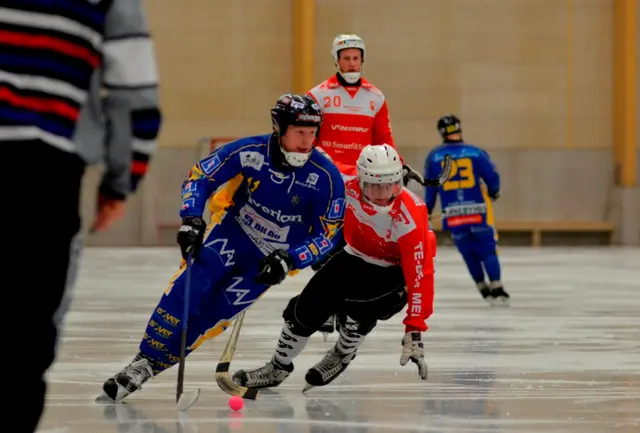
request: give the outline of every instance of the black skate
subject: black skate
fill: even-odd
[[[489,302],[492,306],[509,306],[510,302],[510,295],[506,292],[502,286],[498,286],[491,289],[490,295]]]
[[[479,292],[483,298],[485,300],[490,303],[491,303],[491,290],[489,286],[486,282],[481,282],[483,283],[479,283],[476,285]]]
[[[307,383],[303,389],[303,393],[314,387],[327,385],[335,379],[347,368],[349,364],[355,357],[356,353],[345,355],[334,347],[330,349],[322,360],[308,370],[305,377]]]
[[[104,382],[103,387],[104,392],[112,401],[119,402],[130,394],[140,389],[146,381],[153,377],[152,367],[150,361],[138,354],[131,364],[126,367],[118,374]]]
[[[276,387],[279,385],[293,372],[294,368],[293,364],[286,365],[279,362],[274,357],[271,361],[267,362],[264,366],[250,370],[238,370],[233,376],[234,383],[244,387],[258,389]]]

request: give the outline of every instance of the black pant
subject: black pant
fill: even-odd
[[[6,149],[11,148],[11,158],[7,158],[2,165],[14,164],[13,174],[19,173],[19,177],[12,179],[13,197],[7,202],[14,203],[12,243],[18,278],[22,283],[21,287],[15,287],[16,305],[22,312],[22,322],[13,328],[18,344],[15,348],[15,355],[21,357],[13,363],[12,370],[16,368],[15,377],[22,382],[16,396],[10,398],[6,413],[22,413],[19,431],[31,433],[35,431],[43,412],[46,390],[44,375],[55,359],[59,331],[58,326],[65,308],[60,308],[68,283],[72,284],[75,277],[75,265],[80,246],[80,225],[79,206],[81,182],[85,164],[78,156],[57,149],[38,141],[28,142],[0,143]],[[2,183],[5,188],[7,179],[3,179]]]
[[[387,320],[404,308],[408,301],[403,271],[399,266],[383,267],[372,264],[341,250],[328,260],[314,275],[300,294],[291,299],[283,314],[283,318],[292,325],[292,331],[301,336],[309,336],[318,330],[331,315],[337,314],[339,322],[343,324],[345,315],[350,317],[359,323],[359,333],[365,335],[371,331],[379,320]]]

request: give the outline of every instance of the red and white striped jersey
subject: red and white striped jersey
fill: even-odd
[[[320,106],[324,116],[317,144],[328,153],[336,164],[345,164],[349,166],[354,166],[361,151],[366,145],[387,144],[394,146],[386,100],[382,92],[362,77],[359,86],[343,86],[339,81],[336,74],[330,78],[312,89],[308,93]]]
[[[407,331],[423,331],[427,329],[426,321],[433,312],[434,286],[434,259],[436,252],[436,243],[435,234],[429,229],[427,212],[425,203],[405,187],[399,196],[394,200],[392,208],[389,212],[379,212],[372,206],[363,201],[362,193],[357,178],[346,182],[346,211],[343,231],[346,243],[345,251],[370,263],[382,266],[400,265],[403,269],[409,301],[407,315],[403,322]]]

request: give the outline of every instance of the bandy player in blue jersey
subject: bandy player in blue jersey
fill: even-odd
[[[239,139],[223,146],[195,164],[183,183],[181,215],[182,221],[177,237],[184,260],[194,257],[187,317],[183,317],[187,280],[185,263],[171,280],[152,313],[133,361],[120,372],[105,381],[102,391],[112,400],[119,401],[141,388],[143,383],[180,362],[182,322],[188,318],[186,355],[195,350],[205,341],[222,333],[236,316],[249,307],[271,286],[280,284],[291,271],[300,270],[312,265],[333,249],[335,240],[340,238],[345,213],[345,187],[338,168],[314,148],[323,116],[317,103],[307,96],[286,94],[280,97],[271,111],[273,133]],[[210,209],[217,209],[208,226],[203,219],[206,203],[211,196]]]
[[[457,248],[461,254],[480,293],[491,305],[509,305],[509,297],[501,281],[501,268],[497,252],[497,234],[494,227],[492,202],[499,197],[500,187],[500,176],[488,153],[481,148],[463,141],[460,119],[453,115],[447,115],[439,118],[437,126],[444,142],[432,150],[426,158],[424,174],[425,178],[432,178],[440,173],[445,154],[451,155],[453,162],[449,180],[437,189],[426,188],[426,202],[429,216],[433,211],[439,194],[441,201],[443,230],[449,231]]]

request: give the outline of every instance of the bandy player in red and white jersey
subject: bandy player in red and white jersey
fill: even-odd
[[[319,133],[317,147],[325,152],[343,174],[345,178],[355,177],[356,160],[365,146],[385,143],[395,148],[386,98],[378,88],[362,77],[366,48],[362,38],[354,34],[340,34],[333,40],[331,54],[337,71],[334,75],[307,92],[320,106],[323,113],[323,121]],[[422,182],[422,175],[407,165],[404,166],[406,180],[413,179]],[[330,317],[320,329],[325,335],[334,331],[335,317]],[[312,268],[317,271],[325,262],[316,263]],[[332,254],[340,250],[343,245],[338,245]]]
[[[426,322],[433,310],[436,242],[434,233],[429,229],[425,203],[403,186],[403,168],[397,150],[388,144],[365,146],[357,161],[357,178],[346,182],[346,209],[343,230],[346,246],[330,258],[327,262],[311,279],[300,294],[291,299],[283,314],[285,323],[273,357],[265,366],[250,370],[240,370],[234,376],[234,381],[240,385],[252,388],[277,387],[293,370],[293,360],[304,348],[311,335],[319,329],[329,315],[336,314],[340,323],[338,341],[319,362],[307,371],[305,390],[330,383],[345,370],[378,320],[386,320],[406,308],[400,359],[402,367],[411,361],[417,365],[419,376],[426,381],[427,371],[421,334],[427,330]]]
[[[338,167],[354,167],[357,159],[364,147],[371,144],[375,145],[385,143],[395,147],[393,139],[388,106],[385,96],[381,91],[362,76],[366,47],[362,38],[354,34],[341,34],[336,37],[332,44],[331,53],[338,72],[306,93],[317,101],[323,113],[323,123],[320,129],[318,140],[318,146],[327,153]],[[420,173],[405,165],[404,170],[411,171],[421,179]]]

